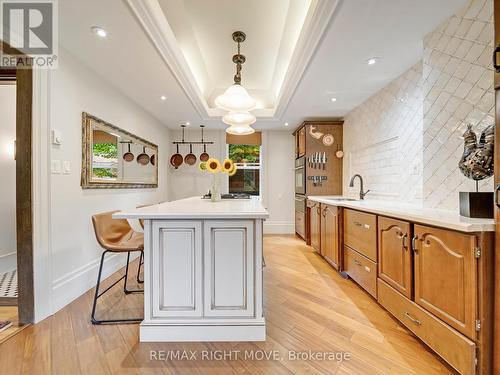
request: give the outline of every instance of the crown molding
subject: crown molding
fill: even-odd
[[[219,117],[226,113],[217,108],[210,108],[194,77],[184,56],[157,0],[125,0],[174,76],[194,107],[199,116],[205,121]],[[285,75],[275,108],[257,109],[251,112],[257,117],[269,120],[276,120],[281,119],[293,96],[331,20],[340,0],[318,0],[313,12],[306,24],[306,31],[301,33]]]
[[[162,10],[157,0],[150,0],[146,1],[140,0],[126,0],[128,5],[140,23],[174,76],[194,107],[200,117],[205,120],[210,119],[209,112],[210,109],[200,89],[178,44],[174,34],[164,15]]]
[[[318,0],[312,16],[307,27],[307,31],[301,33],[293,54],[292,58],[284,78],[274,111],[273,117],[281,119],[291,100],[321,40],[341,0]]]

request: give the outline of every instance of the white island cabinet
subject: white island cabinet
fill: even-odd
[[[265,322],[262,303],[263,291],[262,268],[262,223],[269,215],[258,199],[226,200],[219,202],[213,202],[196,197],[115,213],[114,218],[144,219],[145,247],[144,272],[144,319],[140,327],[140,341],[147,342],[212,341],[265,341]]]

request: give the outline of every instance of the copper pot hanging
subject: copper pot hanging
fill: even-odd
[[[177,143],[177,152],[171,156],[170,160],[170,164],[176,169],[178,169],[179,166],[182,165],[184,159],[182,155],[179,152],[179,146]]]
[[[128,142],[128,150],[127,152],[123,154],[123,158],[126,162],[130,162],[134,160],[135,158],[134,154],[131,151],[131,142]]]
[[[193,154],[192,149],[192,144],[190,144],[190,153],[185,156],[184,161],[187,164],[191,166],[195,164],[197,159],[196,155]]]
[[[143,146],[143,152],[137,156],[137,162],[140,164],[144,166],[146,165],[150,162],[150,158],[148,154],[146,152],[146,148],[147,147]]]
[[[206,145],[204,142],[204,136],[203,138],[204,132],[204,125],[200,125],[201,129],[201,141],[203,144],[204,150],[202,154],[201,152],[199,159],[201,160],[199,161],[206,162],[210,158],[209,154],[206,151]]]

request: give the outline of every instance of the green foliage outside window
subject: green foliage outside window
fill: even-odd
[[[231,159],[236,163],[259,163],[260,155],[260,146],[256,145],[237,145],[229,144],[229,159]]]
[[[116,169],[106,168],[93,168],[92,171],[93,176],[97,178],[117,178],[117,171]]]
[[[94,143],[93,148],[93,153],[95,156],[99,156],[107,158],[117,158],[118,154],[118,151],[117,144],[113,143]]]

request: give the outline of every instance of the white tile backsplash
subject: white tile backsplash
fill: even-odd
[[[422,203],[425,207],[430,207],[458,210],[458,191],[475,191],[475,182],[462,175],[457,166],[463,151],[463,133],[470,122],[478,133],[494,121],[493,69],[491,59],[493,51],[493,0],[471,0],[452,16],[423,39],[423,60],[410,69],[349,113],[345,118],[344,129],[344,194],[355,195],[359,188],[348,188],[351,175],[358,173],[364,177],[366,188],[371,189],[370,198],[394,199]],[[480,190],[491,191],[493,183],[492,178],[480,182]]]

